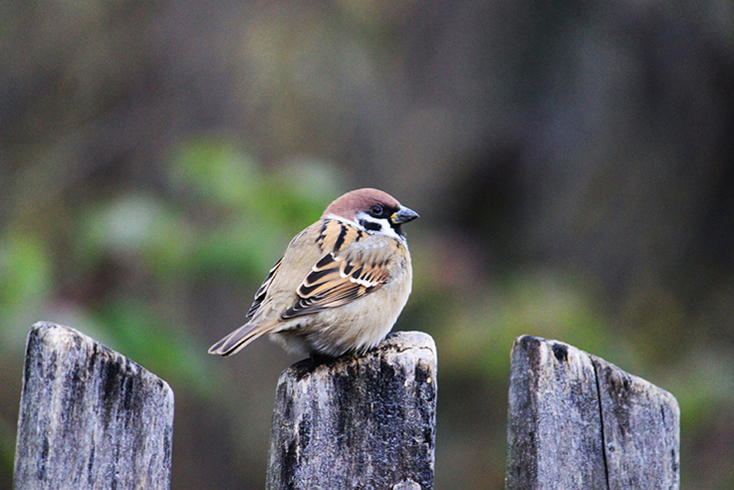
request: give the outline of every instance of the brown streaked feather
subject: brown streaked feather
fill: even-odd
[[[332,308],[346,304],[380,288],[387,281],[389,274],[385,260],[360,260],[350,254],[346,255],[331,252],[321,259],[302,283],[298,289],[298,299],[294,305],[289,308],[283,313],[282,318],[286,319],[317,312],[328,308]]]
[[[365,232],[355,227],[346,225],[345,223],[335,219],[325,219],[319,233],[316,242],[322,251],[327,251],[339,252],[354,242],[362,240],[366,236]]]
[[[266,296],[268,290],[278,269],[281,264],[283,259],[281,257],[270,270],[267,276],[255,294],[255,299],[247,313],[245,318],[251,318],[256,313]]]
[[[210,347],[209,354],[217,354],[225,357],[236,353],[250,343],[263,335],[267,332],[258,328],[259,326],[255,324],[247,323],[229,334],[225,337]]]

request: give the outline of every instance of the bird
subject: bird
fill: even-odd
[[[412,268],[411,259],[402,225],[419,217],[418,213],[400,204],[395,198],[383,191],[372,188],[362,188],[345,193],[330,204],[319,219],[293,238],[281,259],[276,262],[255,295],[254,301],[245,316],[247,322],[211,346],[208,353],[227,357],[238,352],[253,341],[265,335],[292,353],[317,357],[338,357],[346,353],[364,353],[376,346],[390,332],[406,304],[412,288]]]

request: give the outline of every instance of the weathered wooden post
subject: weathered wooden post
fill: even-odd
[[[508,456],[506,486],[507,490],[586,489],[630,490],[665,489],[677,490],[679,486],[679,408],[674,396],[642,379],[628,374],[608,362],[563,343],[523,335],[515,341],[511,356],[508,428]]]
[[[48,489],[147,489],[168,489],[170,484],[171,447],[173,423],[173,393],[167,383],[128,359],[70,328],[40,321],[32,327],[28,337],[15,458],[14,485],[15,490]]]
[[[436,396],[436,348],[431,336],[418,332],[402,332],[391,335],[371,352],[361,356],[347,356],[321,363],[302,361],[285,370],[278,383],[272,429],[268,481],[269,490],[334,489],[427,490],[433,488]]]

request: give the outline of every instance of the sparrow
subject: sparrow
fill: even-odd
[[[266,335],[289,351],[303,355],[337,357],[348,352],[360,353],[368,351],[386,337],[405,306],[412,288],[412,272],[411,259],[402,225],[419,217],[417,213],[401,204],[389,194],[373,188],[363,188],[346,193],[332,202],[326,209],[320,219],[293,238],[281,259],[276,262],[255,295],[254,301],[246,315],[247,322],[213,345],[207,352],[223,356],[234,354],[259,337]]]

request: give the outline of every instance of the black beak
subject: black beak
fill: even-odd
[[[398,211],[394,213],[390,216],[390,220],[393,225],[398,225],[409,222],[419,217],[418,213],[406,207],[401,207]]]

